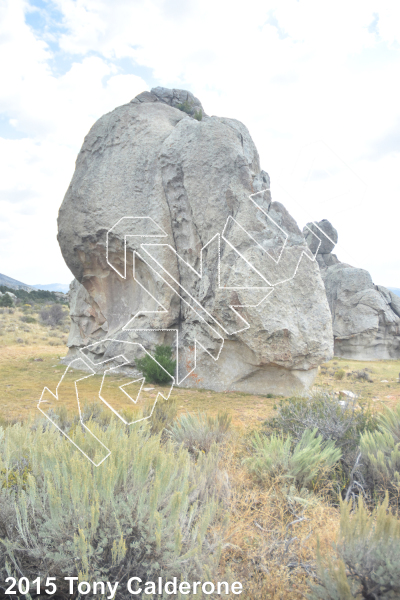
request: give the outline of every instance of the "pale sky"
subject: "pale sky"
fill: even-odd
[[[369,270],[375,283],[400,288],[400,2],[396,0],[338,0],[329,3],[318,0],[251,0],[245,3],[217,0],[0,0],[0,233],[1,239],[0,272],[29,284],[68,283],[73,277],[63,260],[56,238],[56,215],[74,171],[74,160],[91,125],[102,115],[131,100],[136,94],[159,85],[190,90],[201,100],[207,114],[236,118],[247,126],[260,154],[262,168],[270,174],[272,199],[281,201],[302,227],[311,220],[329,219],[340,233],[336,252],[340,260]]]

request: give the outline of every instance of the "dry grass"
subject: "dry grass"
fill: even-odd
[[[58,360],[67,354],[67,340],[68,320],[60,327],[52,328],[41,323],[38,312],[40,307],[15,307],[13,314],[6,309],[0,310],[0,388],[3,393],[0,402],[0,411],[6,416],[17,418],[36,411],[36,406],[45,385],[54,392],[65,368]],[[400,385],[398,381],[400,370],[400,361],[353,361],[336,358],[320,367],[315,385],[334,391],[349,390],[379,406],[392,406],[400,400]],[[179,412],[200,410],[215,414],[220,410],[230,412],[235,426],[243,431],[253,429],[271,415],[276,400],[264,396],[230,392],[218,393],[207,390],[187,390],[175,387],[171,396],[178,401]],[[72,372],[69,384],[64,386],[61,402],[72,412],[78,411],[73,381],[78,377]],[[97,375],[85,381],[84,387],[88,402],[97,401],[102,376]],[[117,410],[131,408],[132,404],[115,386],[116,392],[110,392],[113,405]],[[154,385],[154,390],[146,393],[141,406],[153,403],[159,391],[167,389]],[[367,368],[374,383],[360,380],[348,374]],[[334,378],[334,372],[342,368],[346,374],[341,381]],[[37,322],[30,324],[20,320],[25,316],[36,318]],[[48,394],[49,407],[54,407],[56,400]],[[126,383],[127,378],[115,377],[114,382]]]
[[[226,475],[221,488],[230,516],[230,525],[220,565],[220,576],[242,582],[246,600],[298,600],[307,594],[307,580],[315,573],[316,544],[318,536],[322,549],[334,541],[339,521],[338,509],[329,504],[327,494],[322,493],[298,500],[284,489],[285,481],[275,478],[262,487],[252,480],[242,463],[247,451],[246,445],[247,433],[256,428],[272,413],[276,399],[233,392],[217,393],[206,390],[189,390],[174,388],[171,398],[177,399],[180,412],[201,410],[214,415],[226,409],[232,416],[233,432],[231,443],[225,448],[221,466]],[[14,331],[5,331],[0,338],[0,412],[7,418],[23,418],[37,413],[36,405],[45,385],[54,392],[65,368],[58,360],[67,353],[64,339],[54,336],[63,332],[49,329],[39,323],[30,325],[31,331],[25,332],[27,344],[16,341],[21,326],[18,319],[22,311],[17,311],[12,315],[0,315],[3,330],[14,326]],[[320,368],[316,385],[336,391],[349,390],[376,403],[377,409],[385,405],[393,406],[400,398],[400,385],[397,381],[400,370],[400,361],[350,361],[336,358]],[[74,371],[68,376],[58,403],[65,405],[70,413],[77,412],[77,404],[73,382],[85,373]],[[97,375],[86,380],[81,390],[89,402],[100,402],[98,398],[101,376]],[[335,370],[342,369],[347,373],[369,368],[373,383],[346,376],[341,380],[334,379]],[[114,385],[113,391],[109,388],[109,400],[118,411],[133,405]],[[165,392],[167,388],[149,384],[155,389],[146,393],[145,403],[152,403],[160,390]],[[110,383],[126,384],[127,378],[117,376]],[[58,401],[48,394],[48,407],[54,408]],[[60,345],[55,346],[48,344],[52,340]]]
[[[36,342],[29,344],[15,342],[20,333],[19,317],[25,314],[20,310],[15,310],[14,314],[0,314],[0,321],[4,335],[0,337],[0,389],[2,393],[0,401],[0,411],[7,419],[24,418],[37,412],[36,406],[44,388],[48,387],[54,394],[66,367],[60,363],[60,358],[67,354],[66,337],[60,338],[60,330],[47,327],[39,323],[30,325],[29,339]],[[275,400],[269,398],[235,392],[225,393],[217,393],[206,390],[189,390],[174,388],[171,398],[178,401],[179,412],[192,411],[206,411],[213,415],[224,409],[231,413],[235,425],[243,430],[255,427],[271,414]],[[64,405],[71,414],[78,411],[74,382],[78,378],[86,376],[82,371],[71,370],[63,383],[63,388],[58,401],[48,392],[45,397],[48,408],[54,408],[60,404]],[[116,410],[134,410],[135,408],[126,396],[116,386],[111,390],[112,385],[127,383],[128,379],[122,376],[107,377],[109,381],[107,398]],[[95,375],[77,385],[80,390],[80,399],[89,402],[100,402],[98,395],[102,379],[101,375]],[[142,394],[140,408],[153,403],[159,391],[166,394],[169,388],[150,384],[154,390]],[[15,327],[13,332],[6,331],[11,326]]]
[[[399,381],[400,373],[400,360],[359,361],[336,358],[320,366],[315,385],[333,391],[349,390],[366,400],[370,400],[374,404],[391,407],[397,404],[400,400],[400,385]],[[367,370],[373,382],[358,379],[352,372],[358,371]],[[334,372],[342,368],[346,374],[341,381],[334,378]]]
[[[67,348],[61,338],[56,338],[58,346],[49,345],[48,340],[43,341],[37,340],[35,345],[12,343],[11,337],[3,336],[0,339],[0,388],[2,392],[0,403],[0,412],[7,418],[21,418],[37,412],[36,406],[45,385],[54,393],[65,369],[64,365],[60,364],[60,357],[67,355]],[[361,397],[371,401],[379,408],[384,405],[393,407],[400,399],[400,385],[397,380],[400,369],[400,361],[376,361],[372,362],[350,361],[336,358],[321,367],[315,385],[334,391],[350,390]],[[225,410],[231,414],[234,426],[243,432],[256,428],[272,414],[276,399],[236,392],[217,393],[207,390],[188,390],[175,387],[170,398],[178,401],[179,412],[205,411],[213,415]],[[58,402],[52,395],[46,394],[49,408],[62,403],[70,413],[77,412],[77,401],[73,382],[79,377],[84,377],[85,373],[73,370],[66,379]],[[127,378],[120,376],[110,378],[110,389],[108,398],[116,410],[136,408],[116,386],[111,390],[112,383],[120,385],[127,382]],[[101,383],[101,375],[96,375],[77,385],[81,390],[80,398],[89,402],[100,402],[98,395]],[[345,376],[340,382],[334,378],[334,372],[340,368],[348,372],[369,368],[373,383]],[[166,393],[168,388],[151,384],[154,390],[144,393],[140,408],[153,403],[159,391]],[[40,324],[33,324],[37,329],[50,335],[50,341],[55,332]],[[16,310],[13,316],[14,322],[18,314]],[[381,383],[385,378],[388,383]]]
[[[0,309],[0,347],[7,347],[16,345],[23,346],[65,346],[67,341],[69,328],[69,317],[67,317],[62,325],[57,327],[51,327],[42,323],[39,314],[40,310],[44,305],[39,305],[32,307],[25,305],[11,309],[12,313],[6,308]],[[37,321],[34,323],[26,323],[21,320],[25,317],[31,317]]]
[[[2,392],[0,411],[7,418],[23,418],[35,412],[38,401],[45,386],[55,393],[58,384],[66,368],[59,360],[67,351],[66,347],[57,348],[46,346],[28,347],[11,346],[0,348],[0,388]],[[206,390],[189,390],[174,388],[170,398],[178,401],[179,412],[205,411],[214,414],[226,409],[232,416],[234,425],[243,430],[253,428],[265,420],[273,411],[274,399],[237,393],[217,393]],[[77,404],[74,381],[86,375],[82,371],[71,370],[63,382],[63,389],[58,401],[50,394],[46,393],[45,397],[48,408],[63,404],[71,414],[77,411]],[[121,385],[129,381],[125,376],[109,377],[107,398],[116,410],[136,409],[127,397],[113,384]],[[102,375],[95,375],[77,384],[81,399],[91,403],[100,401],[98,397]],[[150,385],[155,389],[141,394],[140,408],[153,403],[159,392],[166,394],[169,388],[156,385]]]
[[[65,370],[62,366],[52,367],[59,364],[59,358],[67,354],[67,333],[69,326],[69,316],[62,326],[53,328],[40,322],[39,310],[45,305],[39,305],[35,307],[21,306],[12,309],[4,308],[0,309],[0,389],[2,393],[0,401],[0,411],[5,418],[23,418],[36,409],[36,405],[42,390],[48,378],[52,382],[60,377],[60,371]],[[36,319],[36,323],[25,323],[21,319],[25,317],[30,317]],[[36,358],[43,359],[34,363]]]
[[[287,480],[274,478],[262,486],[255,483],[242,466],[242,460],[246,452],[242,441],[237,441],[225,452],[224,467],[229,475],[230,486],[229,499],[230,524],[220,566],[222,575],[231,572],[236,580],[241,581],[246,594],[246,600],[296,600],[304,597],[308,589],[307,580],[314,576],[316,563],[316,546],[318,537],[322,549],[329,547],[335,538],[339,522],[339,513],[337,509],[329,505],[321,492],[320,496],[311,494],[298,499],[298,493],[289,490]]]

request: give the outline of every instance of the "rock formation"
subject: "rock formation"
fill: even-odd
[[[331,253],[338,240],[338,233],[328,220],[324,219],[317,224],[309,223],[304,227],[303,232],[306,242],[314,256],[316,253],[316,259],[321,269],[323,270],[327,267],[339,262],[335,254]]]
[[[0,292],[0,298],[6,295],[9,296],[14,302],[17,298],[17,296],[13,293],[8,291],[4,292],[5,293]]]
[[[333,351],[331,317],[319,269],[295,221],[281,204],[271,201],[268,174],[260,169],[258,153],[245,125],[233,119],[206,115],[200,102],[187,91],[155,88],[98,119],[86,137],[76,162],[76,169],[59,212],[58,239],[65,261],[76,278],[70,289],[71,326],[68,361],[84,346],[92,345],[86,352],[94,362],[105,361],[122,352],[131,361],[124,371],[135,373],[135,358],[139,343],[151,353],[157,343],[178,343],[178,382],[183,386],[254,393],[291,393],[311,386],[319,364],[331,358]]]
[[[361,360],[398,359],[400,355],[400,298],[391,291],[382,286],[374,285],[370,275],[366,270],[352,267],[348,264],[340,262],[335,255],[331,253],[338,240],[337,232],[326,219],[314,224],[309,222],[303,230],[307,243],[313,252],[317,251],[317,241],[313,233],[320,236],[321,242],[318,249],[317,260],[320,267],[332,316],[335,355],[345,358]]]

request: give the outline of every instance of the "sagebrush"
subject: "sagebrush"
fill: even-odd
[[[204,452],[208,452],[214,443],[221,443],[227,438],[232,420],[230,415],[226,412],[221,412],[215,417],[202,413],[192,414],[194,413],[183,414],[168,430],[171,437],[177,444],[181,444],[192,453]]]
[[[264,428],[267,433],[278,431],[291,436],[294,442],[299,441],[306,430],[316,429],[325,442],[332,440],[341,451],[344,461],[351,465],[360,440],[361,433],[367,431],[374,431],[377,426],[377,419],[370,407],[351,398],[339,402],[337,396],[332,393],[320,390],[307,397],[295,397],[281,400],[278,407],[276,416],[265,422]]]
[[[40,312],[40,316],[42,321],[46,324],[53,326],[59,325],[66,319],[67,313],[60,304],[53,304],[48,307],[43,308]]]
[[[293,483],[300,489],[310,487],[315,488],[322,479],[326,479],[333,467],[341,459],[341,450],[337,448],[332,440],[324,443],[322,435],[317,435],[317,429],[305,431],[300,439],[293,448],[291,436],[278,435],[274,433],[270,436],[260,435],[257,431],[253,436],[252,441],[253,451],[250,457],[243,459],[248,469],[260,482],[264,482],[274,476],[285,476],[289,483]]]
[[[371,432],[367,431],[361,435],[360,444],[360,454],[362,461],[362,466],[360,474],[362,478],[362,484],[371,497],[377,496],[382,497],[388,491],[391,500],[399,505],[400,491],[400,404],[393,410],[388,408],[377,418],[377,430]]]
[[[17,424],[0,430],[0,571],[2,580],[11,575],[25,576],[31,581],[37,577],[57,576],[60,595],[69,596],[63,582],[63,576],[76,576],[87,581],[124,581],[132,573],[149,582],[155,577],[184,577],[188,581],[205,576],[213,577],[218,564],[223,523],[220,505],[213,496],[212,489],[218,468],[218,448],[214,445],[207,455],[200,455],[195,463],[187,451],[169,442],[161,445],[159,436],[149,434],[148,425],[132,426],[128,432],[113,420],[106,429],[93,421],[90,429],[113,453],[96,469],[55,427],[33,428],[27,424]],[[97,442],[78,426],[69,430],[69,436],[81,447],[92,444],[94,459],[101,450]]]
[[[319,582],[311,585],[310,600],[394,600],[400,598],[400,520],[388,510],[388,495],[371,515],[366,509],[361,498],[359,498],[357,509],[353,512],[353,502],[342,502],[339,539],[333,548],[336,555],[333,560],[328,556],[322,556],[320,550],[318,556],[318,570]]]

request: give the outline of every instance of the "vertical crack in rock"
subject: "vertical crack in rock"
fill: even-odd
[[[200,280],[164,248],[161,252],[164,267],[191,292],[225,329],[223,348],[217,362],[205,353],[199,354],[195,380],[185,380],[184,385],[220,390],[232,389],[253,394],[262,393],[289,394],[312,385],[318,366],[333,356],[332,322],[324,286],[317,263],[305,258],[296,266],[305,246],[304,236],[291,216],[280,203],[271,202],[269,175],[260,168],[258,152],[245,125],[234,119],[207,116],[199,100],[186,90],[154,88],[102,117],[91,127],[77,160],[75,172],[59,212],[58,238],[65,261],[77,278],[70,291],[74,319],[69,340],[69,359],[82,347],[110,335],[100,327],[106,323],[113,336],[119,335],[133,314],[143,311],[139,320],[141,328],[165,329],[178,322],[181,343],[192,345],[196,339],[213,352],[219,347],[220,339],[144,264],[138,264],[137,274],[142,284],[158,301],[151,301],[133,277],[121,278],[105,261],[105,234],[123,217],[151,217],[166,233],[169,239],[129,238],[129,255],[143,243],[171,244],[184,260],[198,269],[201,249],[217,234],[221,235],[228,220],[234,218],[243,229],[229,222],[225,232],[236,251],[222,243],[221,280],[226,290],[218,289],[217,255],[211,244],[204,253],[203,276]],[[151,351],[154,345],[169,339],[167,333],[147,332],[129,332],[127,339],[138,341]],[[278,263],[271,259],[266,252],[279,256],[282,246],[282,235],[252,203],[248,196],[264,190],[257,201],[287,235],[287,244]],[[229,304],[247,304],[255,307],[239,309],[250,324],[250,329],[238,328],[238,321]],[[113,247],[113,259],[122,264],[123,233],[119,233]],[[260,304],[267,283],[257,272],[276,284],[274,293]],[[90,277],[93,286],[83,294],[81,283]],[[144,311],[157,310],[157,303],[169,308],[168,313]],[[107,356],[109,342],[104,341],[104,355]]]

